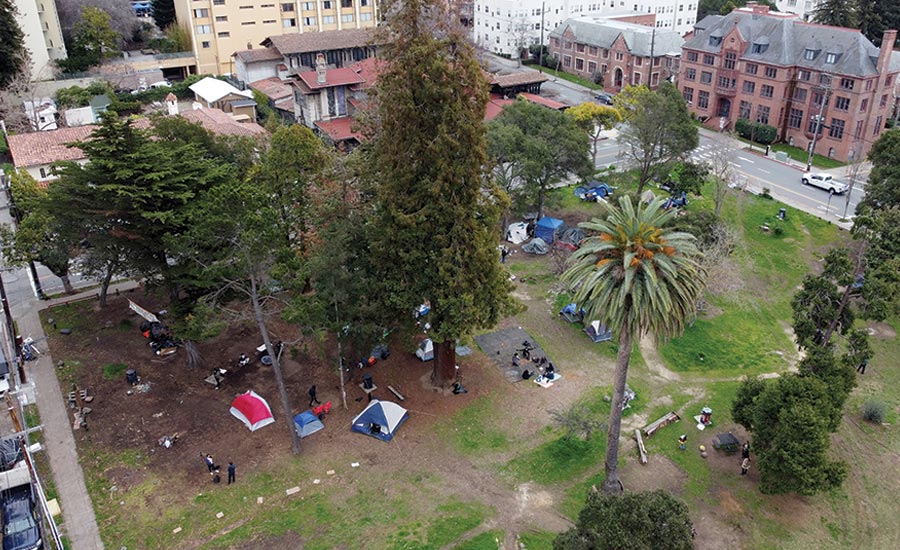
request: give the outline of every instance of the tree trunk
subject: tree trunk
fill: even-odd
[[[285,418],[284,422],[291,435],[292,446],[292,450],[295,455],[300,454],[300,440],[294,425],[292,411],[286,390],[280,364],[280,354],[276,352],[272,344],[267,327],[257,291],[257,287],[255,279],[251,276],[251,288],[252,294],[251,299],[255,317],[259,330],[264,342],[267,352],[272,360],[272,368],[276,381]]]
[[[74,294],[75,290],[70,281],[68,273],[59,276],[64,288],[64,292],[67,294]]]
[[[345,384],[345,365],[342,348],[342,342],[339,334],[337,340],[339,375],[340,373],[340,389],[342,400],[342,405],[345,410],[347,409],[346,391]]]
[[[544,197],[546,190],[546,184],[542,181],[539,188],[538,199],[538,204],[537,219],[534,221],[539,221],[543,217],[543,213]]]
[[[111,263],[107,265],[107,269],[103,279],[101,282],[99,294],[99,307],[106,307],[106,301],[108,290],[115,268],[115,264]]]
[[[455,340],[447,340],[442,342],[434,342],[434,365],[432,375],[432,380],[434,384],[443,387],[454,382],[456,378],[456,367]]]
[[[624,489],[618,475],[618,456],[622,415],[622,408],[628,368],[632,346],[632,335],[624,326],[619,336],[617,358],[614,376],[613,393],[607,431],[607,446],[605,462],[605,478],[602,487],[603,492],[607,494],[621,494]]]

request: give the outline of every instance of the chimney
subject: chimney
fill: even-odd
[[[879,55],[877,61],[876,69],[879,75],[883,75],[887,72],[891,55],[897,38],[898,32],[897,30],[885,30],[883,34]]]
[[[751,10],[753,14],[762,15],[767,15],[769,12],[769,5],[761,5],[756,2],[747,2],[745,7]]]
[[[317,83],[322,84],[326,83],[327,79],[327,70],[326,65],[325,58],[324,54],[320,53],[316,55],[316,63]]]
[[[177,102],[177,97],[171,92],[166,96],[165,100],[169,116],[175,116],[179,113]]]

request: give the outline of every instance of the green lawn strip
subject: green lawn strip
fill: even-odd
[[[558,71],[545,67],[535,66],[534,68],[549,75],[569,81],[594,90],[598,90],[602,87],[589,80],[562,71]]]
[[[505,539],[505,531],[493,530],[491,531],[486,531],[454,547],[454,550],[497,550],[498,546],[502,547],[502,544]]]
[[[92,311],[93,305],[93,301],[81,301],[55,307],[51,309],[41,311],[40,315],[45,333],[51,335],[57,332],[48,321],[50,318],[54,320],[58,329],[69,328],[75,331],[87,328],[87,324],[93,317]]]
[[[441,440],[446,441],[459,453],[465,455],[482,454],[488,452],[505,451],[509,446],[510,440],[507,434],[499,427],[502,423],[495,422],[497,418],[503,416],[494,405],[494,395],[486,395],[478,398],[464,408],[459,410],[450,417],[443,419],[436,424],[436,430]]]
[[[552,550],[553,546],[553,541],[558,534],[540,530],[521,532],[518,539],[524,550]]]
[[[575,436],[569,438],[559,435],[514,458],[507,464],[505,469],[512,474],[518,482],[531,481],[548,485],[572,480],[593,466],[603,461],[606,443],[606,434],[597,432],[588,441]],[[550,433],[557,436],[557,432],[551,430]]]
[[[475,503],[453,500],[445,504],[438,506],[427,523],[417,522],[400,527],[401,531],[397,531],[388,538],[389,546],[395,550],[437,550],[457,539],[465,533],[481,524],[494,511],[484,506]]]
[[[786,152],[791,159],[804,163],[808,162],[809,154],[807,150],[784,143],[776,143],[771,146],[772,150],[778,152]],[[815,154],[812,163],[814,167],[824,169],[832,169],[848,165],[838,160],[827,157],[819,154]]]
[[[58,499],[58,492],[46,449],[32,454],[34,465],[40,478],[43,489],[47,500]],[[35,404],[29,404],[24,407],[24,425],[25,429],[31,428],[41,425],[41,421],[39,411]],[[28,435],[28,440],[30,444],[41,443],[43,448],[44,439],[44,435],[42,431],[34,431]],[[59,503],[61,507],[63,503]]]

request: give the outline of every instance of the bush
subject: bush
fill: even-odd
[[[104,379],[109,380],[116,380],[122,378],[124,378],[125,372],[128,368],[126,364],[120,363],[114,363],[112,364],[108,364],[103,367],[103,375]]]
[[[777,138],[777,129],[772,126],[760,123],[755,123],[745,119],[738,119],[735,124],[735,131],[742,137],[764,145],[772,144]]]
[[[867,421],[878,424],[884,423],[886,412],[886,407],[884,403],[876,401],[868,401],[862,405],[862,418]]]

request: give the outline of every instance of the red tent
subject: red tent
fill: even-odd
[[[233,402],[230,410],[231,414],[241,421],[252,431],[268,425],[274,422],[274,418],[271,409],[265,399],[260,396],[251,390],[236,397]]]

